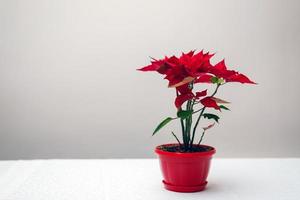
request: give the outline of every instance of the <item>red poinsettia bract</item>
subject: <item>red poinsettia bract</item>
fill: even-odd
[[[191,82],[192,84],[203,83],[217,83],[220,79],[223,83],[232,82],[237,82],[241,83],[256,84],[246,76],[236,71],[232,70],[228,70],[224,60],[223,60],[215,65],[212,65],[210,61],[214,54],[206,53],[202,51],[195,53],[195,51],[191,51],[187,53],[183,53],[180,57],[173,56],[164,58],[159,60],[153,59],[152,60],[150,65],[143,67],[137,70],[144,71],[155,71],[165,76],[164,78],[169,81],[169,87],[176,88],[178,94],[175,100],[175,107],[180,108],[184,102],[192,99],[196,100],[200,97],[206,96],[206,92],[203,91],[202,93],[196,92],[196,96],[192,91]],[[217,103],[214,99],[207,96],[200,100],[200,103],[207,107],[215,108],[216,109],[220,109]]]

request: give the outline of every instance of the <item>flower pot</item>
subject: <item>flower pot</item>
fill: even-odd
[[[165,144],[156,147],[155,151],[158,155],[161,169],[164,180],[163,181],[164,187],[168,190],[179,192],[196,192],[204,190],[207,183],[207,178],[210,166],[210,162],[213,154],[216,152],[215,148],[205,145],[199,145],[207,149],[207,151],[201,152],[184,153],[178,152],[170,152],[161,149],[164,147],[177,144]]]

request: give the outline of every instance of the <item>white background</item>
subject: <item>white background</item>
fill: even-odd
[[[251,0],[203,1],[157,0],[141,1],[137,0],[115,1],[93,0],[82,1],[54,0],[34,1],[0,0],[0,159],[65,158],[113,158],[154,157],[153,148],[159,144],[174,141],[170,133],[172,130],[179,135],[180,130],[178,122],[174,122],[155,137],[150,136],[157,123],[166,117],[175,115],[174,98],[174,90],[167,88],[167,83],[159,74],[137,72],[136,68],[149,64],[149,56],[159,58],[165,55],[178,55],[183,51],[204,49],[216,53],[214,63],[223,58],[230,67],[246,74],[260,85],[229,84],[221,88],[218,96],[231,102],[231,111],[221,113],[220,123],[207,133],[204,143],[216,146],[218,157],[300,157],[299,113],[300,103],[299,77],[300,39],[300,2],[296,0]]]

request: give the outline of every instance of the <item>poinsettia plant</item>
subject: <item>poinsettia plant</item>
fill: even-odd
[[[177,110],[177,117],[168,117],[161,122],[154,130],[153,135],[157,133],[160,129],[173,120],[179,120],[181,125],[182,139],[182,143],[173,131],[172,134],[179,144],[181,151],[188,152],[193,151],[195,144],[200,144],[206,131],[215,125],[215,122],[219,122],[219,116],[210,112],[206,112],[210,109],[214,109],[218,111],[225,110],[230,110],[224,104],[230,103],[215,96],[222,85],[233,82],[249,84],[256,84],[245,75],[233,70],[229,70],[223,60],[214,65],[210,61],[214,54],[208,53],[191,51],[183,54],[179,57],[174,56],[157,59],[152,58],[150,65],[137,69],[144,72],[151,71],[157,72],[165,76],[169,83],[168,88],[174,88],[176,92],[176,97],[174,103]],[[195,142],[196,131],[201,118],[205,118],[214,120],[214,122],[202,128],[201,135],[199,141]],[[215,85],[214,91],[210,94],[208,94],[207,89],[198,91],[196,90],[195,85],[206,83]],[[193,116],[196,116],[196,121],[193,121]]]

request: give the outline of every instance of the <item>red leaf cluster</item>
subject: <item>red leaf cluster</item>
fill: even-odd
[[[212,78],[222,79],[225,83],[228,82],[237,82],[241,83],[256,84],[246,76],[236,71],[232,70],[228,70],[224,60],[223,60],[215,65],[212,65],[210,61],[214,54],[210,54],[209,52],[205,53],[201,51],[197,53],[195,51],[191,51],[187,53],[183,53],[180,57],[173,56],[164,58],[159,60],[153,59],[152,60],[150,65],[143,67],[137,70],[144,71],[154,71],[159,73],[165,76],[164,78],[168,80],[169,84],[169,87],[175,87],[178,95],[175,100],[175,107],[180,108],[184,102],[193,99],[197,100],[201,97],[204,97],[200,101],[205,107],[209,107],[217,109],[220,109],[215,100],[209,96],[205,97],[207,95],[207,91],[193,93],[190,87],[190,83],[213,83]]]
[[[213,67],[211,69],[210,73],[219,78],[223,78],[225,81],[226,82],[235,82],[244,83],[255,84],[254,82],[250,80],[247,76],[244,75],[239,73],[239,72],[232,70],[228,70],[226,65],[225,64],[225,60],[222,60]]]

